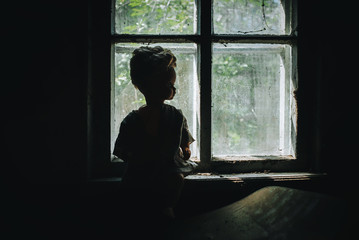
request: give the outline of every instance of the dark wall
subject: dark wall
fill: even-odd
[[[2,41],[2,57],[3,61],[2,84],[2,118],[4,122],[1,127],[4,151],[1,170],[4,181],[28,183],[71,183],[78,182],[84,176],[84,159],[86,120],[85,112],[86,108],[85,101],[87,70],[87,1],[22,1],[16,2],[8,1],[2,8]]]
[[[306,108],[316,107],[316,114],[319,118],[319,123],[313,130],[313,134],[319,133],[317,141],[319,148],[318,155],[320,160],[319,165],[331,178],[330,187],[333,191],[344,192],[349,195],[355,191],[356,179],[356,163],[355,150],[358,144],[358,115],[356,111],[358,102],[357,93],[357,62],[356,57],[358,53],[358,34],[355,30],[356,9],[347,4],[339,4],[334,1],[321,1],[309,2],[301,3],[303,14],[300,15],[300,28],[302,32],[300,39],[302,48],[300,52],[303,61],[299,69],[304,68],[304,78],[300,75],[300,81],[305,84],[312,84],[316,88],[316,102],[306,102]],[[306,98],[304,92],[301,97]]]
[[[85,175],[86,121],[86,107],[87,57],[87,1],[64,1],[6,1],[1,4],[0,22],[1,50],[1,141],[0,183],[1,195],[1,213],[0,226],[6,236],[12,238],[43,235],[52,239],[61,232],[55,225],[61,226],[75,218],[76,209],[72,207],[79,199],[79,184]]]

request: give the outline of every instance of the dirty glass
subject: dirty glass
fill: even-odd
[[[291,93],[291,49],[290,45],[268,44],[213,44],[212,86],[212,152],[214,156],[290,155],[294,152],[291,148],[290,125],[290,107],[292,99]]]
[[[275,34],[279,35],[288,34],[289,18],[289,16],[286,17],[285,13],[285,9],[290,7],[288,5],[290,1],[280,0],[214,0],[213,15],[214,32],[217,34]],[[291,11],[287,11],[288,15]]]
[[[115,0],[115,24],[116,32],[120,34],[194,34],[196,31],[196,20],[197,22],[195,0]]]
[[[191,145],[192,157],[197,157],[199,138],[198,138],[199,90],[197,72],[197,49],[195,44],[183,43],[177,43],[173,44],[167,43],[157,43],[149,46],[161,46],[170,49],[175,55],[177,59],[177,63],[176,72],[177,76],[175,86],[177,90],[174,99],[170,101],[166,101],[166,103],[181,109],[187,120],[191,132],[193,136],[197,141]],[[119,130],[120,124],[124,117],[130,112],[137,109],[141,106],[145,104],[145,99],[139,90],[135,89],[131,82],[130,74],[129,63],[133,50],[141,46],[140,44],[130,43],[120,43],[115,45],[114,72],[114,79],[112,89],[112,112],[113,116],[112,135],[112,142],[111,146],[113,147]]]

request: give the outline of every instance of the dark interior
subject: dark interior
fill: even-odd
[[[87,84],[89,73],[89,57],[96,44],[89,48],[89,19],[96,25],[92,12],[100,11],[101,4],[88,3],[92,1],[7,1],[1,4],[2,67],[1,114],[2,157],[1,166],[1,226],[14,240],[22,236],[36,236],[48,239],[70,237],[124,237],[123,217],[124,208],[122,198],[124,194],[118,181],[88,181],[87,174],[89,166],[87,159]],[[275,181],[269,179],[237,181],[196,181],[186,180],[183,194],[176,209],[177,216],[182,225],[194,217],[234,203],[267,186],[278,186],[315,194],[306,196],[314,201],[330,197],[330,203],[315,213],[318,221],[331,219],[340,226],[333,236],[333,228],[320,225],[315,236],[324,238],[343,239],[355,231],[358,195],[356,149],[358,145],[357,82],[357,58],[358,51],[357,8],[349,3],[330,1],[299,1],[298,49],[301,60],[299,81],[305,91],[299,89],[298,98],[303,107],[299,113],[314,112],[318,120],[316,124],[311,124],[310,119],[302,124],[308,128],[306,132],[313,140],[307,144],[319,146],[308,152],[310,159],[314,159],[307,171],[326,174],[310,179]],[[155,217],[146,212],[146,221],[138,221],[130,234],[140,233],[146,236],[156,227],[171,235],[168,223],[150,224]],[[284,236],[302,236],[304,225]],[[310,221],[313,216],[303,214],[303,221]],[[145,198],[138,204],[149,205]],[[307,231],[314,231],[316,225]],[[183,227],[189,231],[195,230]]]

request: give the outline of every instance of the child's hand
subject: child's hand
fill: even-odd
[[[186,148],[182,148],[183,155],[183,159],[186,160],[188,160],[190,158],[191,154],[190,148],[188,147],[184,147]]]

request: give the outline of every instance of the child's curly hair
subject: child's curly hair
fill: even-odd
[[[175,73],[176,61],[177,60],[173,53],[169,49],[165,49],[159,46],[153,47],[141,47],[133,51],[133,55],[130,61],[130,74],[133,85],[139,89],[145,96],[150,94],[154,95],[155,94],[159,97],[166,99],[170,93],[171,89],[169,85],[170,80],[174,77]]]

